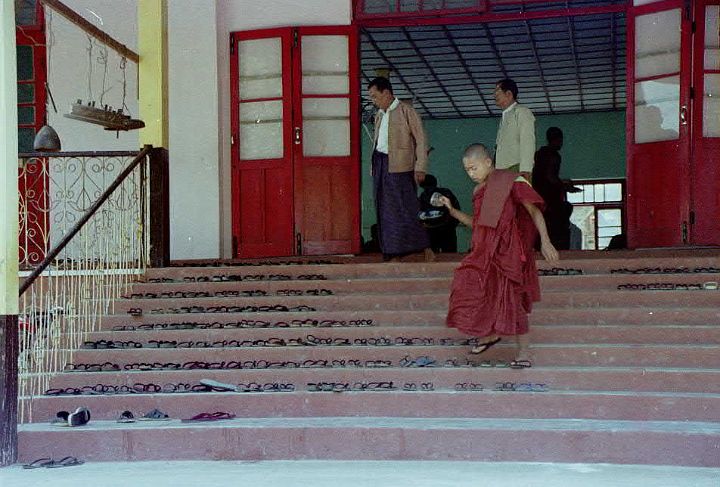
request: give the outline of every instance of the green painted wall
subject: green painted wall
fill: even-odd
[[[567,179],[620,178],[625,177],[625,111],[597,113],[544,116],[538,116],[536,123],[536,135],[538,147],[545,145],[545,133],[548,127],[556,126],[564,130],[565,144],[561,152],[563,158],[562,177]],[[435,149],[431,154],[431,173],[436,176],[441,186],[450,188],[457,196],[463,209],[469,209],[473,186],[462,168],[461,157],[463,149],[472,142],[480,142],[494,148],[498,119],[488,118],[467,119],[425,120],[425,127],[430,143]],[[362,208],[363,236],[366,240],[370,238],[370,226],[376,221],[369,168],[372,146],[367,133],[363,133],[362,154]],[[468,229],[459,226],[458,233],[459,251],[467,250],[470,234]]]

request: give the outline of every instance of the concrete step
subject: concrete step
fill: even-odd
[[[482,360],[477,356],[469,354],[469,347],[413,346],[302,346],[298,347],[262,347],[147,349],[143,348],[127,349],[77,350],[74,354],[74,363],[103,363],[107,361],[123,365],[135,362],[172,362],[205,361],[220,362],[262,360],[270,362],[343,359],[350,360],[390,360],[394,366],[405,357],[429,356],[442,363],[449,359],[463,359]],[[680,345],[564,344],[537,344],[532,346],[532,354],[537,365],[570,366],[630,366],[720,368],[720,356],[717,345]],[[510,344],[499,344],[482,355],[482,359],[496,359],[511,360],[515,353],[515,346]]]
[[[419,388],[421,382],[433,382],[435,388],[455,390],[455,384],[464,382],[481,383],[486,388],[493,388],[497,382],[536,383],[546,384],[550,391],[619,391],[645,393],[697,393],[720,394],[720,368],[602,367],[536,366],[526,370],[517,370],[495,367],[423,367],[356,368],[352,367],[208,370],[168,370],[105,372],[76,372],[60,373],[51,379],[50,388],[59,388],[93,386],[97,384],[131,386],[136,383],[164,385],[170,383],[196,383],[205,378],[232,384],[256,382],[261,384],[278,382],[295,384],[297,391],[305,390],[307,383],[328,382],[346,382],[353,384],[357,382],[392,381],[400,388],[407,382],[416,382]],[[181,399],[186,394],[172,395]]]
[[[42,397],[36,398],[33,410],[33,422],[46,423],[62,410],[73,411],[79,407],[90,408],[93,420],[116,420],[124,410],[130,410],[137,417],[156,408],[175,418],[191,417],[201,411],[230,411],[243,418],[262,417],[327,417],[336,416],[359,417],[367,416],[439,418],[445,417],[550,419],[555,418],[684,421],[716,421],[720,400],[720,394],[609,392],[587,391],[551,391],[539,393],[515,392],[493,392],[489,383],[490,391],[474,392],[438,391],[432,392],[355,392],[333,393],[304,392],[284,393],[231,393],[145,394],[113,396],[67,396],[54,398]]]
[[[355,311],[368,310],[447,310],[449,300],[447,291],[442,292],[419,294],[362,294],[319,296],[311,296],[225,297],[134,299],[123,299],[115,302],[115,313],[123,314],[132,308],[142,309],[144,313],[151,313],[155,308],[167,313],[172,308],[199,306],[204,308],[223,306],[270,306],[281,305],[289,307],[309,306],[317,310],[334,311],[351,310]],[[557,291],[544,293],[540,302],[534,305],[535,309],[576,308],[630,308],[639,307],[662,308],[703,307],[720,307],[720,292],[716,290],[704,290],[702,291],[607,291],[600,293],[596,291]]]
[[[459,255],[457,260],[431,263],[354,263],[322,265],[289,265],[238,266],[198,267],[171,267],[155,269],[148,269],[147,278],[180,278],[187,276],[208,276],[224,274],[229,275],[283,274],[294,276],[305,274],[322,274],[328,277],[356,278],[361,277],[367,278],[397,276],[427,276],[448,274],[459,265]],[[698,267],[720,267],[720,252],[715,251],[703,256],[675,257],[638,257],[638,252],[628,258],[619,258],[615,255],[608,254],[607,258],[583,258],[563,259],[554,265],[550,265],[540,258],[537,262],[538,269],[565,268],[578,268],[587,273],[609,273],[611,269],[626,268],[672,268],[684,266],[692,270]]]
[[[323,328],[273,328],[163,330],[109,331],[99,331],[88,334],[87,340],[127,341],[132,340],[140,342],[145,346],[151,346],[150,340],[181,341],[205,341],[209,342],[237,340],[266,340],[272,338],[279,338],[285,340],[301,340],[346,338],[350,340],[388,337],[394,345],[403,346],[401,339],[432,339],[435,344],[441,344],[442,339],[463,340],[469,337],[452,328],[420,326],[374,326],[369,327]],[[603,325],[535,325],[531,331],[531,338],[534,343],[567,343],[586,344],[590,343],[643,344],[695,344],[702,345],[713,344],[720,345],[720,326],[710,326],[656,325],[649,324],[642,326]]]
[[[444,291],[449,291],[452,278],[452,271],[446,275],[431,277],[427,276],[417,277],[400,277],[394,276],[386,279],[348,278],[339,277],[320,281],[297,280],[281,281],[203,282],[190,282],[176,281],[168,283],[158,283],[142,282],[134,283],[130,293],[155,293],[183,291],[205,291],[212,292],[234,290],[263,290],[269,293],[274,293],[280,290],[290,289],[305,290],[323,288],[331,289],[339,294],[385,292],[418,293]],[[615,290],[619,284],[647,284],[663,282],[694,284],[720,280],[719,274],[685,274],[651,275],[592,274],[574,276],[540,276],[541,287],[544,292],[559,290]]]
[[[79,428],[60,428],[42,424],[21,425],[19,435],[20,463],[39,458],[72,455],[89,461],[192,460],[343,459],[466,460],[553,462],[589,462],[631,464],[658,464],[715,467],[720,466],[720,424],[707,422],[642,421],[493,418],[481,419],[444,418],[243,418],[212,424],[191,424],[178,422],[118,424],[113,422],[96,421]]]
[[[243,320],[261,321],[271,323],[284,322],[289,323],[295,320],[372,320],[375,325],[389,326],[398,325],[414,325],[445,326],[446,312],[442,310],[418,310],[388,311],[363,310],[359,311],[274,312],[240,313],[206,313],[148,314],[138,317],[120,313],[104,316],[100,328],[110,331],[114,326],[123,325],[154,324],[192,322],[210,324],[214,322],[227,323]],[[665,325],[711,325],[720,324],[720,307],[695,307],[683,309],[649,308],[576,308],[536,309],[530,316],[530,325],[553,324],[642,325],[646,324]]]

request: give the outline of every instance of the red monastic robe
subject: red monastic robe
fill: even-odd
[[[515,335],[528,333],[528,315],[531,311],[533,302],[541,300],[533,247],[538,233],[528,212],[523,206],[524,202],[532,203],[542,209],[544,202],[526,180],[518,177],[517,173],[495,169],[488,178],[485,185],[476,189],[473,198],[473,216],[472,249],[455,272],[450,298],[447,326],[456,328],[467,335],[482,337],[493,335]]]

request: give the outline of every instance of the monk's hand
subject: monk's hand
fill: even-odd
[[[440,204],[445,207],[449,209],[447,210],[452,210],[453,208],[452,203],[448,197],[440,195],[437,199]]]
[[[546,261],[551,262],[555,262],[559,260],[559,254],[550,241],[543,239],[541,242],[541,252]]]
[[[414,174],[416,183],[419,185],[423,183],[425,179],[426,173],[422,171],[415,171]]]

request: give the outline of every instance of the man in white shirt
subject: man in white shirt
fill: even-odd
[[[495,168],[517,171],[529,181],[534,163],[535,145],[535,118],[531,111],[517,102],[518,90],[517,85],[512,79],[504,79],[496,83],[494,94],[496,105],[503,110],[501,121],[498,128],[496,143]]]
[[[380,248],[386,260],[397,261],[406,255],[423,251],[427,261],[434,260],[434,254],[431,249],[428,233],[418,220],[419,204],[416,185],[423,181],[427,172],[428,164],[426,138],[420,117],[410,105],[402,102],[395,97],[389,80],[385,78],[375,78],[368,86],[368,95],[378,109],[375,121],[374,142],[374,150],[372,156],[372,171]]]

